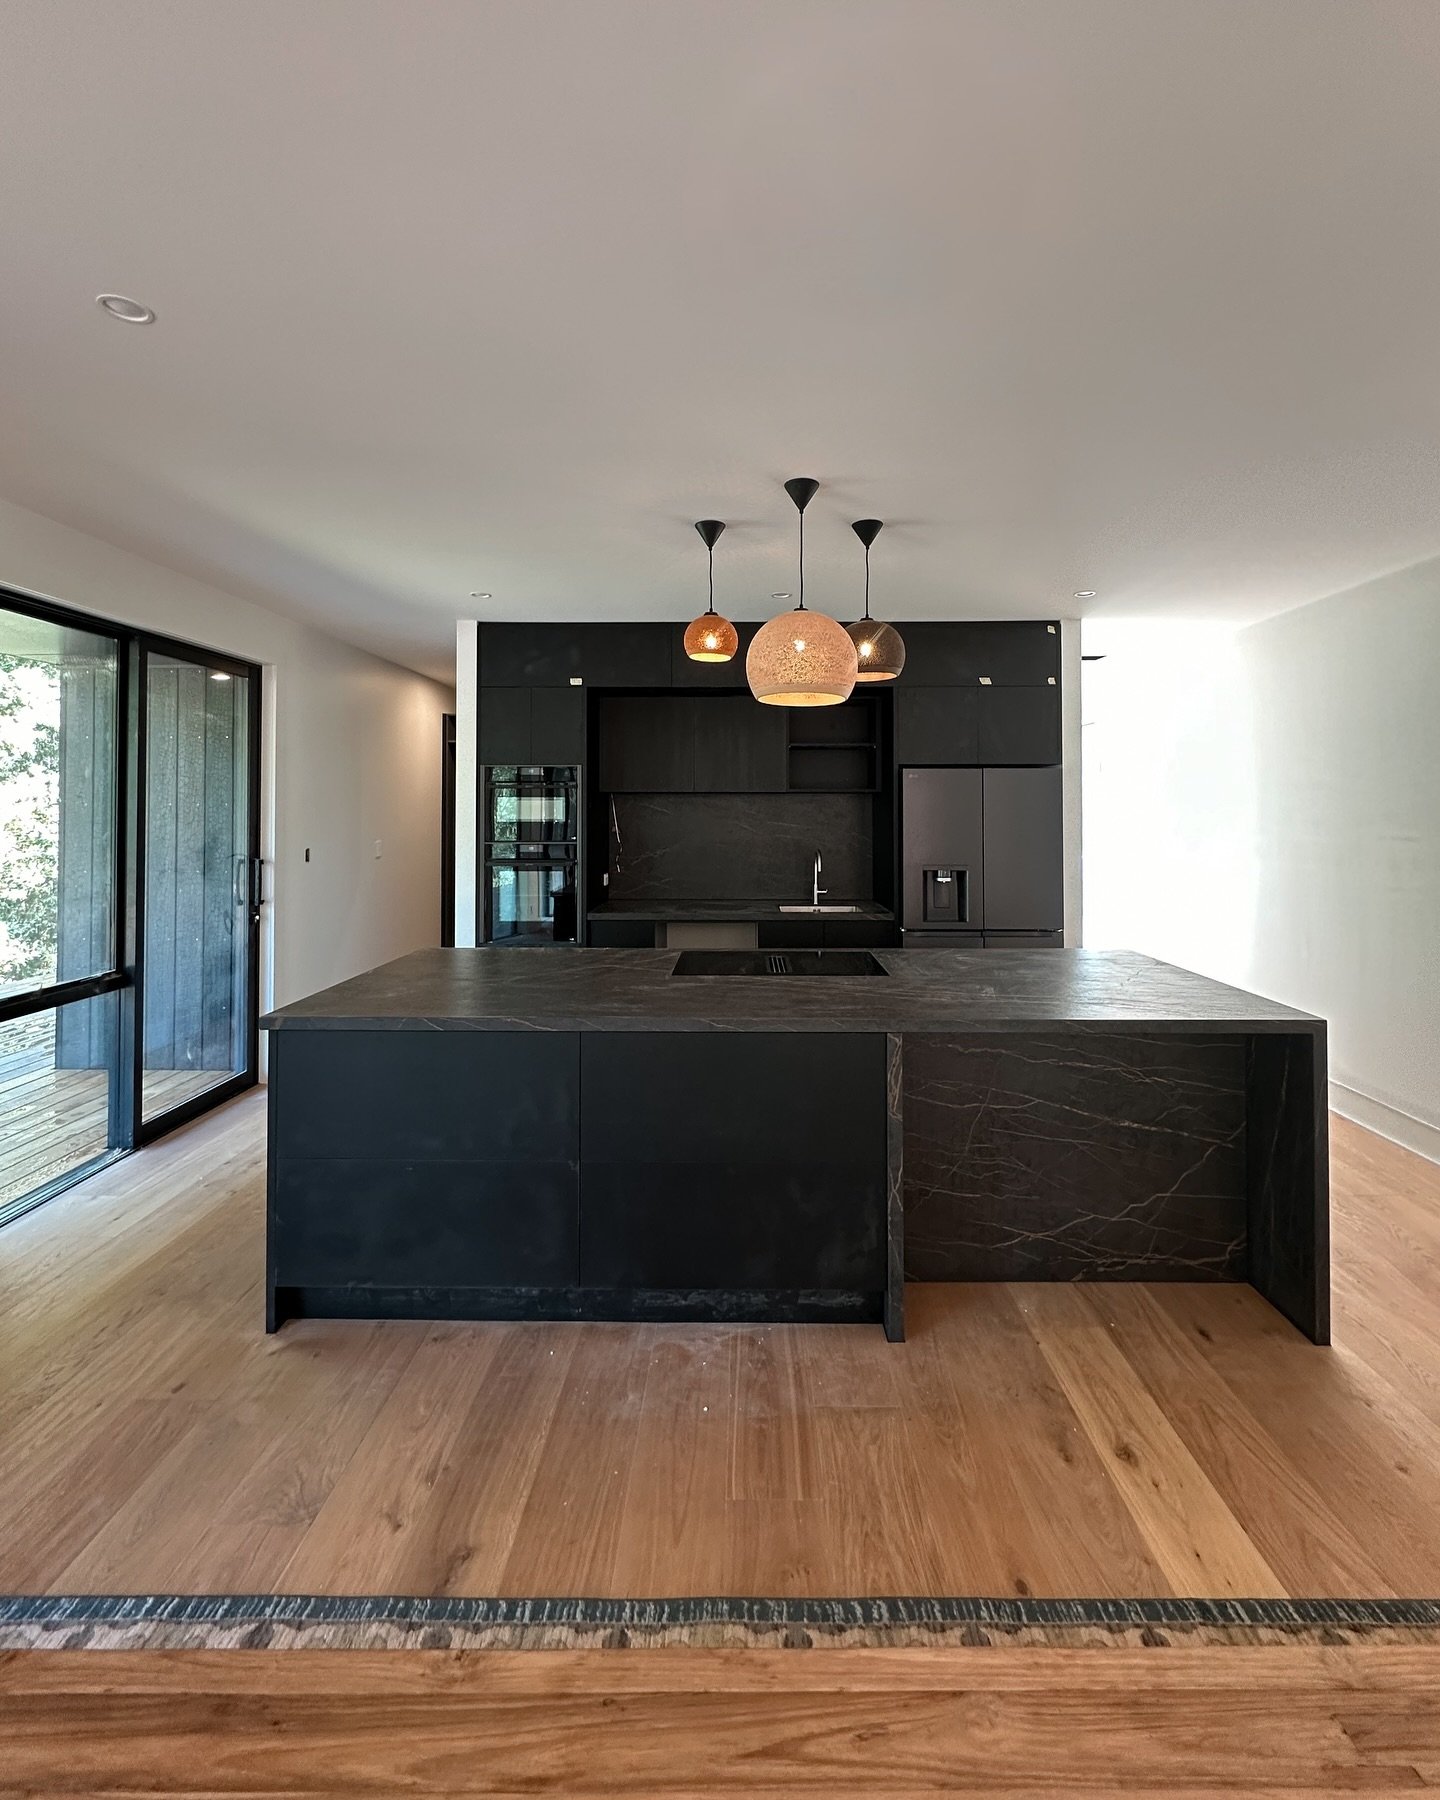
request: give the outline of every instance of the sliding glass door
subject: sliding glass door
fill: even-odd
[[[0,1224],[108,1160],[256,1081],[260,896],[258,849],[259,673],[253,666],[183,645],[109,627],[51,604],[0,594]]]
[[[129,1140],[120,1092],[123,969],[119,913],[122,646],[117,636],[0,605],[0,1221],[119,1151]]]
[[[253,796],[253,680],[240,666],[147,644],[144,651],[143,1018],[140,1095],[142,1129],[214,1090],[254,1078],[254,997],[259,915]]]

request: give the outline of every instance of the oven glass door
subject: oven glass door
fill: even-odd
[[[489,935],[492,942],[574,942],[576,931],[575,869],[572,862],[534,861],[524,858],[489,865]]]
[[[552,844],[573,845],[576,840],[576,785],[574,769],[508,765],[492,767],[488,784],[488,842],[495,847],[513,844]]]

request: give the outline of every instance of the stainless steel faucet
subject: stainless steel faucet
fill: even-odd
[[[817,848],[814,858],[812,890],[812,904],[818,907],[821,895],[828,893],[828,888],[820,887],[820,879],[823,872],[823,865],[821,851]]]

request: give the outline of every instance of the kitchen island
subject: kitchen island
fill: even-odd
[[[875,1320],[902,1337],[904,1280],[1248,1280],[1314,1342],[1329,1341],[1326,1042],[1324,1021],[1134,953],[1040,950],[874,952],[864,977],[844,964],[708,956],[556,947],[420,951],[271,1014],[267,1326],[295,1316]]]

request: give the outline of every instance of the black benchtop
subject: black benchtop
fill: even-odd
[[[628,900],[603,902],[589,909],[586,916],[593,921],[614,918],[631,919],[642,922],[717,922],[786,921],[809,919],[842,922],[848,920],[893,921],[893,910],[873,902],[854,902],[855,910],[842,912],[782,911],[782,903],[772,900],[679,900]]]
[[[684,1031],[964,1033],[1122,1029],[1167,1032],[1323,1032],[1321,1019],[1129,951],[1001,950],[908,950],[875,952],[891,979],[846,981],[785,978],[672,977],[675,950],[620,950],[543,946],[418,951],[265,1016],[264,1029],[524,1031]]]

